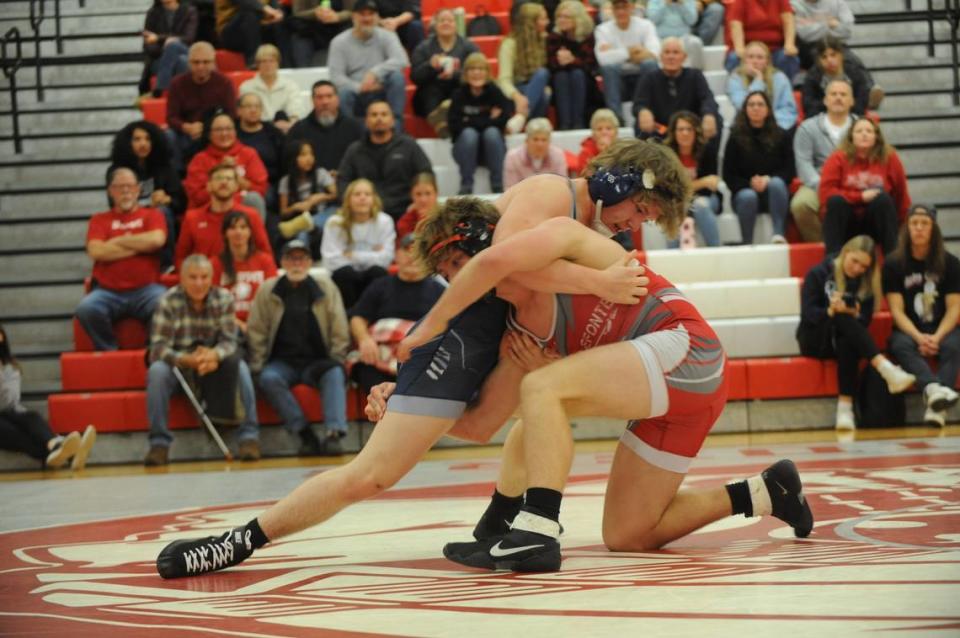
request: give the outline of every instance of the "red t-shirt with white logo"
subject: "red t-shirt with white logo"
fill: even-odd
[[[278,271],[272,255],[258,250],[243,261],[234,262],[235,281],[232,285],[227,283],[222,262],[219,255],[212,260],[214,274],[213,279],[214,283],[230,291],[234,298],[237,318],[242,321],[247,321],[253,300],[260,285],[269,278],[276,276]]]
[[[93,277],[102,288],[119,291],[128,291],[158,282],[160,273],[160,249],[151,253],[139,253],[133,256],[113,261],[95,261],[93,269]],[[89,223],[86,241],[98,240],[105,241],[118,236],[139,234],[157,230],[167,231],[165,218],[161,212],[155,209],[142,207],[127,213],[110,211],[94,214]]]

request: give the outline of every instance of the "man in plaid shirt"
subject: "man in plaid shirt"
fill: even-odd
[[[184,260],[181,270],[181,282],[162,297],[152,320],[147,388],[147,407],[150,426],[150,449],[145,459],[145,466],[166,465],[173,436],[168,427],[169,401],[178,384],[172,368],[177,366],[196,379],[207,404],[208,416],[227,421],[238,422],[239,459],[256,461],[260,456],[254,389],[249,369],[237,352],[237,330],[233,298],[227,290],[212,285],[212,265],[204,255],[195,254]],[[234,416],[237,390],[243,407],[243,414]]]

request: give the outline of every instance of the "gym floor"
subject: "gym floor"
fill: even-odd
[[[727,518],[656,552],[617,554],[605,550],[599,534],[603,492],[615,441],[579,443],[562,513],[564,562],[559,573],[530,575],[484,572],[460,567],[443,559],[440,550],[446,541],[465,540],[487,501],[499,463],[497,447],[436,450],[396,487],[379,498],[351,507],[322,525],[267,546],[238,568],[193,579],[162,581],[154,570],[155,555],[171,539],[217,533],[247,521],[312,474],[348,460],[280,459],[248,464],[184,463],[154,470],[138,466],[92,467],[81,473],[20,473],[0,475],[0,635],[35,636],[317,636],[588,636],[740,636],[745,635],[836,636],[893,631],[899,636],[960,636],[960,426],[941,431],[925,428],[859,432],[845,437],[830,431],[711,436],[684,484],[715,485],[760,471],[779,458],[791,457],[800,469],[817,524],[809,539],[798,540],[778,519]]]

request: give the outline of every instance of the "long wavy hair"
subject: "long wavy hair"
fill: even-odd
[[[764,43],[760,41],[751,41],[745,45],[744,51],[754,47],[760,48],[765,52],[767,59],[767,65],[763,73],[765,88],[768,98],[773,99],[775,66],[772,63],[772,57],[769,47]],[[753,80],[753,75],[747,65],[746,60],[742,60],[740,65],[735,72],[739,75],[742,80],[745,87],[749,87]]]
[[[778,146],[785,134],[776,123],[770,98],[764,91],[753,91],[747,95],[742,108],[737,113],[731,131],[731,136],[736,139],[741,148],[750,148],[759,143],[760,148],[756,149],[762,152],[771,152]],[[761,96],[766,104],[768,113],[760,129],[755,133],[746,115],[746,105],[753,96]]]
[[[874,146],[867,154],[866,159],[871,163],[878,163],[885,164],[891,154],[895,152],[894,147],[887,143],[880,127],[879,124],[868,118],[859,118],[849,126],[846,133],[838,146],[838,150],[844,153],[849,161],[854,161],[857,155],[857,150],[853,143],[854,130],[863,123],[865,122],[872,126],[876,137]]]
[[[364,184],[369,186],[373,194],[373,200],[371,214],[371,219],[375,218],[379,212],[382,212],[383,208],[382,200],[378,194],[375,186],[371,180],[364,178],[360,178],[351,182],[347,187],[343,195],[343,203],[336,213],[335,222],[345,231],[348,246],[353,246],[352,228],[354,224],[353,213],[350,202],[353,193],[359,185]]]
[[[706,145],[700,118],[695,114],[689,111],[681,110],[672,115],[668,124],[667,133],[664,143],[674,151],[680,157],[680,149],[676,139],[676,129],[680,121],[685,121],[693,127],[695,133],[694,144],[692,151],[693,157],[699,162]]]
[[[16,359],[12,354],[7,334],[5,328],[0,324],[0,335],[2,335],[2,342],[0,342],[0,364],[5,365],[11,365],[20,370],[20,365]]]
[[[836,290],[842,293],[846,291],[846,276],[843,269],[843,262],[847,254],[854,251],[861,251],[869,255],[871,262],[867,270],[861,275],[859,287],[855,295],[862,301],[872,297],[880,298],[882,294],[880,275],[880,270],[877,266],[876,249],[875,241],[867,235],[857,235],[846,242],[837,256],[833,261],[834,265],[834,279]]]
[[[223,239],[223,249],[219,256],[227,281],[227,285],[233,285],[236,281],[236,267],[234,261],[233,255],[226,237],[227,231],[235,226],[240,221],[244,221],[250,231],[246,253],[244,260],[248,259],[257,252],[257,248],[253,238],[252,226],[248,215],[241,211],[231,211],[225,215],[221,225],[221,235]],[[220,285],[220,282],[214,282],[215,285]]]
[[[113,138],[111,150],[111,165],[130,168],[139,175],[140,169],[139,160],[134,153],[132,147],[132,138],[136,129],[141,129],[148,134],[151,144],[151,152],[147,157],[145,163],[146,172],[151,175],[155,174],[160,168],[169,167],[171,159],[170,152],[164,135],[160,128],[153,123],[143,120],[138,120],[125,125]]]
[[[563,0],[556,8],[554,15],[561,10],[570,12],[575,24],[573,39],[578,42],[583,42],[586,38],[592,34],[596,25],[587,12],[583,3],[576,0]],[[558,27],[554,26],[554,32],[563,35]]]
[[[943,276],[946,266],[946,251],[942,232],[938,223],[934,218],[931,232],[930,247],[924,262],[926,271],[939,277]],[[936,211],[933,206],[925,204],[916,204],[910,208],[907,219],[908,221],[901,224],[896,247],[887,257],[887,259],[905,265],[907,258],[912,255],[909,231],[909,219],[914,210],[921,209],[928,211]]]
[[[545,7],[541,4],[530,2],[521,5],[508,37],[513,39],[515,43],[514,76],[519,79],[524,80],[530,77],[536,70],[545,66],[547,61],[546,50],[546,33],[537,32],[536,23],[540,16],[546,13]]]
[[[287,145],[284,150],[284,160],[283,164],[289,183],[288,203],[295,203],[300,201],[299,183],[307,180],[310,184],[310,191],[313,195],[319,191],[317,176],[316,151],[311,142],[301,139]],[[299,166],[298,157],[304,147],[309,147],[314,154],[314,167],[305,173]]]

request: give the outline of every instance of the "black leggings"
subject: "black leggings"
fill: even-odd
[[[884,256],[889,254],[896,246],[899,223],[895,204],[889,194],[880,192],[865,208],[861,216],[856,215],[852,206],[841,196],[830,197],[826,203],[826,211],[823,223],[823,236],[827,254],[838,253],[846,241],[857,235],[864,234],[870,236],[882,248]]]
[[[859,362],[862,358],[869,360],[880,353],[866,327],[850,314],[839,314],[819,325],[801,323],[797,331],[797,337],[801,353],[805,356],[821,359],[836,358],[838,363],[838,386],[839,394],[845,396],[854,396],[857,388]]]
[[[349,310],[359,298],[368,285],[375,279],[387,275],[387,271],[383,267],[373,266],[359,271],[352,266],[343,266],[332,273],[332,278],[340,291],[345,309]]]
[[[22,452],[41,461],[45,460],[50,451],[47,446],[48,442],[55,436],[45,419],[39,413],[29,410],[22,412],[11,410],[0,411],[0,448],[16,452]]]

